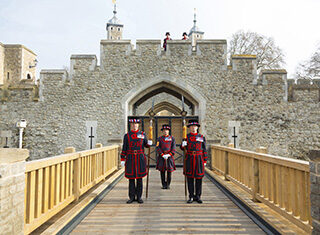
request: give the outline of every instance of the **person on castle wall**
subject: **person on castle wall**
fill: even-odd
[[[190,38],[187,37],[187,33],[185,31],[182,36],[183,37],[182,40],[188,40]]]
[[[121,156],[121,166],[124,167],[125,165],[125,177],[129,179],[129,199],[126,203],[131,203],[136,200],[139,203],[143,203],[142,196],[143,187],[142,178],[147,175],[147,164],[146,157],[144,153],[144,147],[150,148],[152,144],[152,140],[147,140],[146,134],[139,130],[139,124],[142,120],[135,118],[129,119],[129,121],[131,130],[126,134],[124,136],[122,149]]]
[[[200,125],[197,120],[190,120],[187,126],[190,130],[190,132],[187,136],[186,140],[182,142],[181,147],[182,150],[186,149],[187,151],[184,163],[184,174],[187,178],[189,197],[187,203],[191,203],[196,200],[198,203],[202,203],[201,197],[202,189],[202,179],[204,176],[205,170],[204,168],[206,164],[207,160],[206,142],[205,137],[198,132]],[[194,187],[197,190],[194,194]]]
[[[161,130],[163,135],[157,138],[156,150],[157,152],[157,158],[156,169],[160,171],[161,181],[162,185],[162,189],[170,189],[171,177],[172,172],[176,170],[174,158],[174,155],[176,150],[176,146],[175,139],[173,136],[169,135],[171,129],[170,125],[164,124],[166,125],[162,125],[162,129]],[[167,179],[166,181],[165,177],[167,171]]]
[[[166,37],[164,40],[163,47],[166,52],[167,46],[167,40],[172,40],[170,37],[170,33],[168,32],[167,31],[165,35]]]

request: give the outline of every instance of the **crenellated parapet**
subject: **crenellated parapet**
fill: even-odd
[[[140,56],[154,58],[161,57],[185,57],[196,56],[200,58],[208,57],[215,60],[220,65],[224,66],[224,70],[226,70],[227,64],[227,40],[197,40],[197,43],[195,47],[192,47],[190,40],[171,40],[167,41],[167,48],[166,52],[162,47],[162,40],[144,40],[140,39],[136,41],[136,49],[134,50],[130,40],[119,40],[115,41],[109,40],[101,40],[100,44],[101,46],[101,66],[103,67],[105,62],[113,58],[128,56]]]
[[[302,101],[303,102],[320,102],[320,80],[318,79],[311,80],[309,79],[300,79],[296,80],[290,79],[288,81],[288,101],[298,102]]]
[[[242,71],[252,76],[253,80],[252,79],[253,84],[257,84],[257,68],[256,55],[250,55],[241,54],[237,55],[232,55],[231,58],[231,66],[228,68],[231,69],[234,71]]]
[[[135,54],[138,56],[160,56],[161,54],[162,49],[161,44],[161,40],[137,40],[136,43],[136,49]]]
[[[288,90],[287,75],[287,71],[284,69],[267,69],[265,70],[261,70],[260,75],[260,79],[259,79],[264,87],[266,87],[266,91],[267,90],[273,94],[273,98],[277,100],[279,102],[284,101],[288,101]]]
[[[169,56],[182,57],[187,56],[191,56],[192,54],[192,50],[191,41],[187,40],[168,40],[167,42],[167,46],[166,55]]]
[[[97,65],[97,59],[96,55],[72,55],[70,59],[70,79],[74,76],[72,75],[83,72],[93,71],[96,69]]]

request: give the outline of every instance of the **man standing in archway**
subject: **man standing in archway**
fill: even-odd
[[[143,185],[142,184],[142,178],[147,175],[147,168],[146,157],[144,153],[144,146],[149,148],[152,144],[152,140],[147,140],[145,133],[139,130],[140,119],[129,119],[130,127],[131,130],[126,134],[124,135],[123,144],[121,155],[121,163],[122,167],[125,166],[125,177],[129,179],[129,199],[126,203],[131,203],[136,200],[139,203],[143,203],[142,196]]]
[[[186,203],[191,203],[196,200],[198,203],[202,203],[201,197],[202,189],[202,180],[205,172],[204,167],[206,164],[207,160],[206,141],[204,136],[197,132],[200,125],[197,120],[189,120],[188,126],[191,132],[187,136],[187,140],[183,141],[181,147],[182,150],[186,149],[187,153],[185,159],[184,174],[187,178],[189,195],[189,199]],[[194,188],[196,188],[196,191],[194,195]]]
[[[174,137],[170,135],[169,134],[171,128],[169,125],[165,124],[166,125],[162,125],[162,129],[161,130],[163,134],[161,137],[158,137],[157,142],[156,148],[157,152],[157,162],[156,167],[160,172],[162,185],[162,189],[170,189],[171,177],[171,173],[176,169],[174,160],[174,156],[176,149],[176,145]],[[167,181],[165,175],[167,171]]]

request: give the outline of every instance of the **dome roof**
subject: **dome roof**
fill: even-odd
[[[117,15],[115,15],[106,23],[111,24],[121,25],[122,24],[120,20],[115,16]]]

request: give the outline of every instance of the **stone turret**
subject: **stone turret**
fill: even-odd
[[[4,44],[0,43],[0,85],[11,86],[25,86],[32,85],[36,83],[36,67],[37,63],[36,54],[32,51],[24,46],[19,44]]]
[[[123,25],[117,17],[116,15],[117,13],[116,7],[116,3],[115,0],[114,1],[114,10],[113,12],[114,16],[108,21],[106,26],[107,34],[107,39],[110,40],[122,40],[122,34],[124,25]]]
[[[194,24],[189,33],[188,36],[191,40],[192,42],[192,46],[195,47],[196,43],[197,40],[202,39],[203,39],[204,32],[200,30],[198,26],[196,24],[197,20],[196,19],[196,10],[195,8],[194,17]]]

